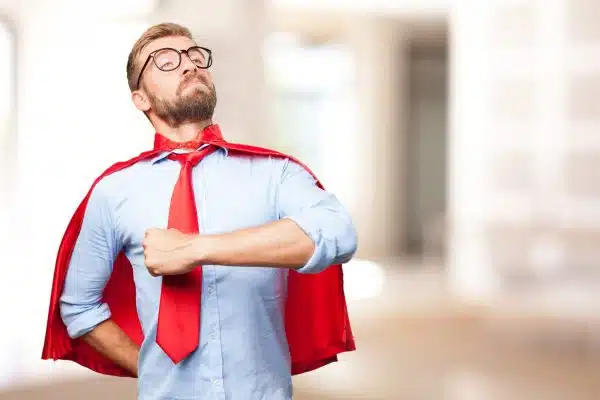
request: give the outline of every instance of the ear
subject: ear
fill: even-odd
[[[143,112],[147,112],[151,107],[150,108],[150,103],[145,93],[144,94],[141,90],[137,90],[133,92],[132,91],[131,97],[132,95],[132,100],[137,109]]]

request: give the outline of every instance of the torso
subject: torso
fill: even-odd
[[[144,161],[106,177],[100,184],[107,185],[112,197],[116,233],[124,251],[131,263],[134,273],[138,314],[145,336],[140,355],[140,372],[139,381],[140,399],[263,399],[275,400],[291,398],[291,378],[289,368],[289,353],[284,326],[284,316],[287,272],[283,269],[240,266],[236,267],[203,266],[202,310],[200,348],[176,367],[155,343],[156,326],[161,283],[161,278],[150,276],[144,264],[142,241],[148,228],[166,228],[171,194],[180,170],[180,163],[165,159],[154,164]],[[205,159],[193,169],[193,183],[201,234],[215,234],[263,224],[279,219],[276,205],[277,187],[281,175],[282,161],[265,157],[245,158],[227,155],[220,149]]]

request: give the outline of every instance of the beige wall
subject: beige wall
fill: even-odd
[[[597,24],[600,8],[599,2],[582,0],[535,2],[524,1],[475,1],[457,2],[451,18],[452,42],[452,74],[451,183],[451,275],[456,292],[473,299],[485,299],[510,293],[513,281],[530,282],[529,288],[544,287],[543,282],[555,284],[553,292],[558,296],[565,280],[585,282],[596,276],[598,255],[597,233],[600,228],[600,210],[598,206],[598,150],[598,101],[600,69],[597,59],[600,31]]]
[[[406,57],[407,49],[402,30],[402,25],[393,20],[366,17],[356,20],[347,35],[356,52],[360,108],[359,123],[361,157],[355,161],[360,163],[362,172],[357,178],[355,193],[357,204],[355,215],[359,236],[360,257],[367,258],[398,256],[403,241],[404,217],[404,192],[403,183],[405,119],[407,115],[405,97],[407,70]]]

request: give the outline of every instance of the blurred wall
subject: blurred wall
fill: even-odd
[[[543,2],[517,1],[457,1],[451,15],[451,119],[450,226],[451,248],[450,273],[453,286],[458,294],[476,300],[529,296],[555,310],[559,303],[569,304],[570,309],[590,314],[597,295],[600,221],[598,167],[595,162],[600,150],[597,132],[600,109],[598,105],[600,66],[598,59],[600,2],[588,0],[568,0]]]
[[[407,116],[406,98],[407,58],[407,48],[402,25],[393,19],[370,17],[363,17],[355,20],[348,32],[350,42],[356,52],[357,65],[359,109],[359,131],[360,156],[356,161],[361,165],[356,185],[355,197],[359,203],[354,211],[359,231],[360,249],[359,257],[368,258],[377,258],[399,256],[402,250],[405,223],[404,208],[405,196],[404,165],[403,161],[406,130],[405,120]]]

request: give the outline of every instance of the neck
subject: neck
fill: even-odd
[[[210,119],[204,121],[185,123],[177,127],[172,127],[161,121],[154,124],[154,127],[157,132],[169,139],[175,142],[185,142],[195,140],[198,136],[199,132],[201,132],[207,127],[213,124],[212,120]]]

